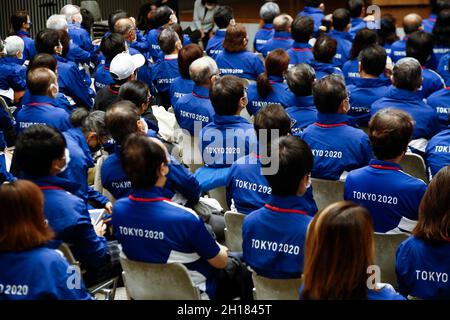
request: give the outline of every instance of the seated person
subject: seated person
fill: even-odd
[[[367,23],[364,18],[365,16],[366,10],[366,6],[364,0],[349,0],[347,3],[347,7],[350,13],[351,17],[351,27],[349,31],[349,32],[352,36],[354,38],[358,31],[359,31],[367,27]]]
[[[399,165],[407,149],[413,129],[413,120],[408,114],[400,110],[387,108],[380,111],[374,115],[369,124],[369,136],[376,159],[370,161],[370,165],[350,173],[346,179],[344,196],[345,200],[352,201],[361,205],[368,209],[373,219],[375,232],[382,233],[393,233],[410,232],[416,224],[419,204],[426,190],[426,185],[423,181],[404,173]]]
[[[29,61],[37,54],[34,41],[30,35],[30,30],[32,26],[32,22],[28,12],[23,10],[17,10],[11,16],[10,20],[11,28],[14,32],[14,34],[22,38],[25,46],[23,60],[25,61]]]
[[[234,16],[232,7],[226,6],[219,6],[214,14],[214,21],[216,25],[219,29],[215,33],[209,40],[205,51],[207,55],[214,59],[224,50],[223,46],[223,42],[225,38],[226,32],[229,25],[235,24]]]
[[[403,17],[403,29],[405,34],[404,38],[396,41],[392,44],[391,49],[391,58],[393,63],[397,63],[402,58],[406,57],[406,45],[409,35],[418,30],[423,30],[422,21],[422,17],[415,13],[411,13]]]
[[[190,77],[195,84],[192,93],[179,98],[174,107],[175,116],[180,127],[190,133],[191,136],[197,136],[202,128],[213,121],[213,118],[215,113],[210,101],[209,92],[212,85],[219,75],[219,70],[215,61],[209,57],[203,57],[194,61],[189,68]]]
[[[318,111],[317,122],[307,127],[300,136],[311,146],[314,157],[314,165],[312,171],[312,177],[321,179],[338,180],[352,170],[366,166],[372,157],[372,152],[368,137],[362,130],[354,128],[348,125],[348,118],[347,113],[350,109],[349,100],[343,78],[337,75],[330,75],[314,83],[313,88],[314,103]]]
[[[265,72],[259,75],[256,83],[252,83],[248,88],[248,101],[247,110],[250,115],[254,115],[264,106],[275,103],[279,104],[286,108],[290,106],[294,103],[294,96],[289,90],[288,86],[284,82],[284,78],[288,69],[289,61],[289,56],[283,49],[276,49],[270,53],[265,60]]]
[[[417,224],[412,233],[412,237],[402,243],[397,250],[396,259],[396,270],[399,287],[400,292],[405,296],[409,295],[421,299],[450,299],[450,288],[448,284],[448,276],[450,273],[450,244],[448,240],[449,231],[448,228],[450,200],[450,195],[448,186],[450,185],[450,166],[447,166],[438,173],[431,182],[419,206],[419,216]]]
[[[359,55],[359,76],[352,78],[351,84],[347,86],[350,98],[350,109],[348,114],[351,118],[358,126],[367,127],[371,114],[371,107],[374,102],[384,97],[388,91],[391,84],[391,80],[383,76],[386,66],[387,55],[384,48],[376,44],[364,48]]]
[[[333,38],[337,41],[337,48],[335,57],[334,62],[335,66],[342,68],[345,62],[347,62],[349,59],[352,46],[353,37],[349,32],[351,26],[350,21],[350,12],[346,9],[341,8],[334,11],[332,17],[332,30],[327,34]]]
[[[314,32],[314,22],[311,17],[299,16],[293,22],[291,28],[292,37],[294,42],[292,46],[287,52],[290,58],[289,68],[290,68],[297,64],[302,63],[306,63],[314,59],[312,51],[312,47],[309,42]]]
[[[23,60],[22,62],[24,47],[24,43],[22,39],[16,36],[7,38],[8,42],[2,42],[0,45],[1,52],[0,57],[0,96],[4,98],[8,105],[13,105],[19,102],[25,92],[26,86],[26,68],[22,66]]]
[[[249,214],[244,220],[242,228],[243,248],[243,259],[258,275],[275,279],[300,278],[303,272],[304,247],[306,235],[311,218],[303,197],[310,185],[310,174],[313,163],[313,158],[310,147],[298,137],[288,136],[273,142],[277,144],[274,150],[279,159],[279,168],[276,174],[265,176],[268,181],[272,191],[270,199],[265,206]],[[271,243],[270,248],[264,243]],[[272,249],[276,246],[276,250]]]
[[[439,170],[446,166],[450,165],[450,114],[448,120],[448,124],[447,128],[439,133],[429,140],[425,152],[425,160],[431,177],[437,174]]]
[[[261,52],[265,58],[272,51],[276,49],[282,49],[286,51],[292,48],[294,41],[291,36],[291,26],[293,21],[292,17],[286,14],[281,14],[275,18],[273,22],[274,34],[272,38],[261,48]]]
[[[254,48],[257,53],[262,53],[262,47],[266,44],[268,40],[272,39],[274,35],[273,21],[280,13],[280,9],[277,3],[273,2],[266,2],[261,6],[259,14],[264,24],[262,25],[261,29],[257,31],[254,41]]]
[[[449,66],[450,62],[450,52],[448,53],[442,57],[437,68],[437,71],[443,78],[444,79],[447,86],[450,86],[450,70]]]
[[[57,251],[44,247],[47,242],[53,239],[54,233],[47,225],[44,214],[44,197],[40,189],[33,183],[24,180],[20,180],[9,184],[0,185],[0,200],[2,207],[0,214],[0,231],[2,235],[0,242],[0,281],[2,288],[0,295],[0,300],[91,300],[92,298],[81,280],[79,288],[71,288],[65,284],[71,283],[71,275],[76,270],[70,267],[65,258]],[[17,290],[7,289],[6,284],[17,286]]]
[[[260,74],[264,72],[264,67],[262,61],[255,53],[247,51],[248,40],[247,33],[245,26],[241,24],[236,24],[228,26],[223,45],[224,51],[218,55],[215,59],[222,75],[232,75],[255,81]]]
[[[95,46],[92,41],[90,32],[82,27],[83,17],[81,12],[81,8],[77,6],[69,4],[63,7],[60,11],[61,15],[65,15],[68,23],[68,32],[70,37],[74,44],[75,44],[87,52],[92,52],[96,54],[98,50],[98,46]]]
[[[323,0],[308,0],[305,5],[304,10],[299,13],[298,16],[307,16],[312,18],[314,22],[314,33],[318,34],[319,30],[319,29],[322,25],[322,20],[325,16],[324,12],[325,10],[325,5]]]
[[[445,130],[447,128],[447,124],[446,120],[447,120],[450,114],[450,73],[448,72],[448,68],[450,64],[450,59],[447,59],[447,73],[449,73],[449,77],[447,79],[447,85],[446,87],[435,92],[427,98],[427,104],[436,110],[439,120],[441,130]]]
[[[337,42],[335,39],[328,36],[324,34],[319,37],[316,41],[314,45],[313,50],[314,59],[308,63],[315,69],[317,81],[324,77],[328,75],[335,74],[343,76],[341,69],[335,66],[333,61],[336,54]]]
[[[304,282],[300,289],[300,300],[405,300],[405,298],[398,294],[390,284],[378,283],[370,278],[368,272],[369,268],[374,265],[374,232],[371,218],[367,210],[350,202],[338,202],[327,207],[311,221],[306,238],[304,258]]]
[[[378,39],[378,43],[384,47],[388,56],[391,57],[392,49],[392,44],[400,38],[397,36],[396,19],[392,14],[386,13],[388,14],[383,14],[380,20],[380,29],[377,30]]]
[[[99,223],[94,230],[85,202],[71,193],[77,190],[78,186],[75,181],[70,181],[56,176],[65,171],[68,165],[69,157],[65,140],[63,135],[51,127],[40,125],[36,125],[25,130],[18,138],[13,160],[17,162],[20,172],[20,178],[28,179],[38,185],[44,194],[44,213],[49,225],[55,233],[55,240],[47,246],[56,249],[63,243],[71,244],[71,249],[76,260],[80,261],[82,267],[86,272],[83,277],[88,287],[119,275],[121,271],[120,264],[116,262],[112,263],[111,255],[108,251],[108,244],[103,235],[105,231],[103,223]]]
[[[291,92],[293,92],[295,96],[295,103],[286,110],[292,121],[292,133],[297,134],[301,133],[303,129],[314,123],[317,119],[317,110],[314,104],[314,100],[312,94],[312,88],[316,79],[316,75],[314,69],[309,64],[304,63],[296,65],[287,72],[287,83]]]
[[[178,22],[175,12],[168,6],[164,5],[159,7],[156,11],[153,18],[153,22],[155,23],[155,28],[149,31],[146,37],[149,48],[150,57],[153,61],[155,63],[159,61],[161,56],[161,47],[160,49],[158,38],[161,32],[168,27]]]

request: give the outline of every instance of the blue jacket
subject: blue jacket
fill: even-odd
[[[450,113],[450,86],[439,90],[430,95],[427,100],[427,104],[436,110],[437,114],[439,118],[440,128],[441,130],[445,130],[448,125]]]
[[[303,272],[303,266],[305,239],[309,223],[312,219],[308,214],[305,207],[303,198],[295,196],[284,197],[272,195],[270,201],[264,207],[249,214],[244,220],[242,229],[243,243],[243,260],[259,275],[270,278],[299,278]]]
[[[441,58],[441,59],[438,66],[437,71],[444,79],[447,86],[450,86],[450,73],[449,69],[450,53],[449,53],[445,55]]]
[[[324,77],[332,74],[336,74],[341,75],[344,79],[344,76],[340,68],[336,67],[335,67],[333,63],[328,63],[318,62],[314,60],[311,60],[309,64],[313,67],[316,73],[316,79],[319,80]]]
[[[387,55],[391,57],[392,51],[392,44],[394,43],[389,44],[391,43],[385,43],[383,47],[385,48],[386,52]]]
[[[209,89],[194,84],[193,92],[178,99],[178,100],[174,107],[174,110],[177,121],[181,128],[187,130],[192,135],[197,136],[202,128],[213,121],[215,113],[209,98]],[[195,123],[200,123],[200,125],[197,132],[195,132]]]
[[[120,157],[121,147],[116,145],[114,152],[105,160],[101,169],[101,178],[103,186],[106,189],[113,195],[115,199],[120,199],[126,197],[131,194],[134,190],[128,178],[122,168]],[[170,157],[169,171],[165,188],[166,197],[171,198],[178,192],[184,196],[189,202],[195,204],[199,201],[200,193],[200,188],[199,184],[193,175],[181,164],[172,157]]]
[[[273,38],[275,32],[273,28],[273,24],[266,24],[259,30],[258,30],[255,36],[254,41],[254,47],[256,52],[262,53],[262,49],[263,47],[267,42],[269,40]]]
[[[252,83],[248,88],[248,102],[247,109],[250,115],[254,115],[263,107],[274,103],[279,104],[286,108],[293,105],[295,101],[295,98],[293,94],[289,89],[287,85],[282,77],[273,76],[269,76],[268,78],[272,86],[272,90],[267,96],[263,97],[258,93],[257,87],[257,83]]]
[[[180,76],[178,65],[178,58],[165,58],[157,62],[152,68],[152,82],[157,90],[161,93],[168,93],[170,89],[170,86],[174,80],[176,78]]]
[[[291,67],[297,64],[302,63],[307,63],[312,60],[314,59],[314,58],[311,45],[307,43],[294,42],[291,49],[287,50],[287,52],[290,58],[289,66]]]
[[[428,105],[423,102],[416,92],[413,92],[401,89],[391,86],[384,97],[373,103],[371,110],[371,115],[374,115],[378,111],[384,108],[390,107],[391,108],[397,108],[409,113],[415,121],[413,136],[412,139],[417,139],[422,138],[429,139],[439,131],[439,126],[438,117],[436,111]]]
[[[239,116],[222,116],[215,114],[213,122],[204,127],[201,131],[199,137],[199,148],[202,153],[204,163],[208,166],[213,168],[230,167],[238,159],[249,154],[256,149],[257,143],[256,134],[253,126],[245,119]]]
[[[391,46],[391,51],[390,56],[394,64],[399,60],[405,57],[406,57],[406,44],[408,36],[405,36],[403,39],[395,41]]]
[[[194,86],[194,82],[190,79],[186,79],[180,76],[180,77],[175,78],[170,87],[170,94],[171,102],[172,106],[175,106],[177,102],[181,97],[189,94],[192,93]]]
[[[420,96],[424,99],[428,98],[430,95],[439,90],[444,88],[445,86],[445,82],[441,76],[436,72],[430,69],[425,68],[427,67],[422,67],[422,74],[423,80],[422,87],[417,91]]]
[[[24,42],[25,48],[23,54],[23,60],[28,61],[30,61],[37,53],[34,40],[31,38],[29,33],[21,30],[17,32],[17,36],[19,36]]]
[[[57,97],[55,99],[55,103],[53,104],[54,106],[64,110],[68,113],[70,114],[76,107],[76,105],[71,105],[66,96],[62,93],[58,93]],[[27,104],[33,102],[33,94],[32,96],[28,89],[27,88],[24,95],[22,98],[21,103],[22,105],[17,108],[13,115],[16,116],[19,111],[21,110],[22,106]]]
[[[84,64],[84,63],[88,64],[92,63],[96,64],[98,62],[97,49],[98,48],[95,48],[91,51],[86,51],[76,44],[71,40],[70,43],[69,50],[67,54],[66,59],[78,65],[79,64]]]
[[[374,102],[384,97],[388,90],[391,83],[390,79],[380,77],[378,78],[353,78],[352,84],[347,86],[347,91],[349,92],[350,100],[350,109],[348,114],[354,122],[360,126],[367,127],[371,116],[371,107]]]
[[[434,300],[450,300],[450,287],[448,282],[448,278],[450,273],[450,244],[448,241],[437,244],[432,244],[415,237],[410,237],[399,246],[396,256],[396,270],[400,293],[404,295],[410,295],[421,299]]]
[[[265,58],[272,51],[278,49],[282,49],[286,51],[292,48],[294,41],[291,37],[291,34],[288,32],[279,32],[275,31],[273,37],[269,40],[266,43],[261,49],[261,52]]]
[[[68,31],[70,37],[72,41],[82,49],[86,51],[91,53],[91,52],[95,53],[99,50],[98,46],[93,45],[90,35],[79,23],[69,23],[68,26],[69,30]]]
[[[213,37],[209,38],[208,44],[205,51],[207,55],[214,59],[221,53],[222,53],[224,49],[223,46],[223,42],[225,38],[226,33],[226,29],[222,29],[224,30],[217,30]]]
[[[72,283],[70,277],[74,275],[74,269],[70,267],[65,258],[56,250],[40,247],[31,250],[16,252],[4,252],[0,253],[0,283],[2,289],[0,293],[0,300],[91,300],[93,299],[87,291],[82,281],[81,287],[70,289],[67,283]]]
[[[12,89],[15,91],[21,91],[25,90],[26,86],[26,68],[22,65],[20,60],[15,58],[8,57],[0,58],[0,90],[7,90]]]
[[[111,62],[103,64],[99,64],[95,72],[94,81],[94,85],[96,92],[98,92],[102,89],[106,87],[115,83],[110,73],[110,63]]]
[[[18,133],[33,125],[40,124],[48,125],[62,132],[66,131],[72,127],[69,119],[70,117],[66,111],[58,107],[57,106],[57,100],[46,96],[30,96],[30,102],[23,106],[22,107],[17,114],[16,119],[16,130]]]
[[[138,51],[142,54],[145,55],[150,51],[150,47],[145,36],[143,36],[140,30],[136,29],[136,40],[130,43],[129,46],[134,49]]]
[[[96,202],[102,206],[106,205],[109,201],[107,198],[91,187],[88,186],[88,169],[95,167],[95,163],[83,132],[78,128],[73,128],[63,133],[66,140],[67,147],[70,153],[70,160],[68,168],[63,174],[62,177],[64,177],[71,181],[76,181],[80,183],[80,188],[76,194],[78,196],[87,202],[88,200]]]
[[[361,130],[352,127],[347,124],[348,116],[344,114],[326,114],[318,113],[317,122],[304,130],[301,138],[305,140],[311,148],[314,158],[314,164],[312,172],[312,176],[316,178],[334,180],[339,180],[344,171],[349,172],[367,165],[372,157],[372,151],[368,136]]]
[[[286,111],[290,117],[292,121],[292,134],[300,134],[303,129],[314,123],[317,119],[317,110],[314,104],[313,96],[304,96],[302,97],[295,97],[295,104],[286,109]]]
[[[314,23],[314,31],[316,34],[319,30],[319,29],[322,24],[322,20],[324,17],[324,13],[321,9],[313,7],[305,6],[303,11],[298,14],[298,16],[309,16],[313,19]]]
[[[439,45],[439,44],[434,46],[432,60],[438,64],[446,54],[450,53],[450,48],[449,46]],[[435,68],[437,66],[436,64]],[[433,67],[431,66],[430,66],[431,68]],[[433,69],[435,69],[434,67]]]
[[[5,181],[12,182],[16,180],[16,179],[13,175],[9,173],[7,169],[5,155],[2,153],[0,153],[0,184],[4,183]],[[1,134],[3,134],[1,130],[0,133]]]
[[[433,137],[428,143],[425,153],[425,159],[428,167],[432,176],[436,175],[440,170],[446,166],[450,165],[450,127],[447,127],[447,129],[442,131],[438,134]]]
[[[225,50],[216,57],[216,61],[219,68],[222,76],[227,75],[233,75],[241,78],[245,78],[251,80],[256,80],[259,75],[264,72],[264,67],[263,63],[259,57],[254,53],[246,51],[236,52],[230,53]]]
[[[359,64],[358,57],[354,59],[349,60],[343,64],[342,70],[347,85],[352,84],[353,79],[358,78],[360,78],[359,71]]]
[[[349,32],[352,36],[352,38],[354,38],[359,30],[363,29],[367,27],[367,22],[362,18],[352,18],[351,21],[351,27]]]
[[[430,33],[432,33],[435,23],[437,19],[437,15],[432,13],[428,18],[423,20],[422,23],[423,28],[425,32]]]
[[[418,207],[427,187],[423,181],[413,177],[403,172],[398,164],[377,160],[371,160],[369,166],[351,172],[346,179],[344,197],[345,200],[352,201],[368,209],[373,219],[375,232],[384,233],[391,231],[395,232],[404,231],[411,231],[415,224],[407,221],[403,218],[416,221],[418,217]]]
[[[156,28],[158,29],[153,29],[149,31],[146,37],[149,49],[149,57],[151,57],[154,63],[155,63],[160,60],[161,49],[160,48],[158,40],[159,35],[163,29],[164,28]]]
[[[183,263],[188,269],[192,279],[202,292],[206,292],[210,298],[214,298],[216,286],[215,279],[215,269],[206,261],[218,256],[220,248],[207,230],[202,219],[193,211],[173,203],[165,197],[165,190],[156,187],[146,190],[138,189],[128,197],[120,200],[114,205],[112,222],[116,238],[120,243],[126,256],[131,260],[154,263]]]
[[[337,52],[335,56],[335,66],[342,68],[345,62],[349,60],[351,48],[352,48],[352,36],[350,33],[342,31],[332,30],[329,32],[329,36],[337,40]]]

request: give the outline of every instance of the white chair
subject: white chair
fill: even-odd
[[[119,259],[123,269],[123,277],[128,298],[135,300],[200,300],[200,292],[193,284],[187,269],[184,265],[178,263],[162,264],[157,264],[140,262],[129,260],[122,251]]]
[[[190,135],[184,133],[181,144],[182,162],[189,167],[190,170],[193,174],[198,169],[204,165],[201,153],[198,144],[199,142],[198,137],[194,137]]]
[[[108,157],[108,155],[102,155],[99,159],[98,157],[95,168],[94,184],[93,188],[105,196],[114,204],[116,200],[109,191],[104,188],[103,187],[101,179],[101,170],[103,163]]]
[[[313,189],[313,196],[319,211],[323,210],[325,208],[329,205],[336,202],[343,201],[344,199],[344,186],[345,182],[340,180],[336,181],[311,178],[312,185]]]
[[[255,300],[299,300],[299,290],[301,285],[303,281],[303,278],[289,279],[272,279],[257,275],[256,273],[252,273],[252,277],[254,286],[254,296]]]
[[[225,242],[228,249],[232,252],[243,252],[242,245],[243,240],[242,235],[242,227],[244,219],[246,215],[239,213],[229,211],[226,212],[224,217],[225,219]]]
[[[402,160],[400,164],[404,172],[405,172],[417,178],[422,180],[426,183],[428,184],[429,182],[425,162],[421,156],[413,153],[406,153]]]

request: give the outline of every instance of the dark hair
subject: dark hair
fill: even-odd
[[[46,68],[51,70],[56,73],[57,69],[57,60],[51,55],[47,53],[40,53],[35,56],[32,59],[29,64],[27,68],[27,73],[30,71],[34,69],[41,68]]]
[[[430,4],[432,8],[432,13],[437,14],[443,10],[448,9],[450,9],[450,1],[446,0],[430,0]]]
[[[246,50],[247,44],[246,38],[247,36],[247,32],[245,26],[242,24],[232,25],[228,26],[225,37],[223,42],[223,46],[226,51],[231,52],[238,52]]]
[[[412,233],[416,238],[418,238],[433,244],[438,244],[449,240],[450,234],[450,196],[448,187],[450,184],[450,166],[445,166],[432,179],[423,197],[419,207],[419,215],[417,224]]]
[[[227,28],[233,18],[233,9],[229,6],[219,6],[216,10],[214,14],[214,21],[218,28],[221,29]]]
[[[377,30],[378,35],[379,39],[379,44],[383,46],[386,44],[391,44],[399,39],[396,33],[396,20],[394,16],[390,14],[385,14],[381,17],[380,24],[380,29]]]
[[[137,122],[139,119],[137,108],[131,101],[123,100],[111,105],[106,112],[105,121],[106,119],[106,126],[110,134],[115,141],[120,145],[121,145],[128,136],[133,133],[137,132],[138,129]]]
[[[333,38],[327,35],[323,34],[318,37],[314,45],[313,50],[314,59],[319,62],[330,63],[333,59],[336,54],[337,48],[337,41]]]
[[[160,27],[166,24],[170,21],[170,18],[173,13],[173,10],[169,7],[165,5],[164,6],[158,7],[154,16],[154,21],[156,25],[156,27]]]
[[[123,36],[117,33],[110,33],[109,35],[103,38],[101,42],[100,49],[103,54],[104,55],[107,62],[111,62],[114,58],[114,57],[123,52],[126,51],[126,45]]]
[[[422,71],[420,63],[414,58],[407,57],[403,58],[396,63],[393,69],[393,85],[400,89],[408,90],[413,91],[417,90],[422,84]]]
[[[345,29],[349,24],[351,19],[349,10],[343,8],[339,8],[334,11],[332,17],[332,25],[335,30],[340,31],[344,31]]]
[[[277,142],[273,142],[275,154],[278,154],[279,168],[275,175],[265,175],[266,178],[272,190],[272,195],[283,196],[288,196],[297,195],[300,183],[305,176],[311,172],[313,165],[313,157],[312,152],[308,144],[299,138],[292,136],[283,136]]]
[[[407,56],[412,57],[418,60],[422,66],[426,64],[426,63],[433,53],[433,36],[427,32],[421,31],[414,32],[408,37],[406,45],[406,52]]]
[[[282,49],[277,49],[270,52],[265,61],[265,72],[259,75],[257,79],[257,89],[258,93],[261,97],[265,97],[269,95],[273,90],[272,85],[269,80],[269,76],[274,76],[283,77],[288,69],[289,65],[290,58],[288,54]]]
[[[176,23],[178,24],[171,24],[169,28],[176,32],[182,44],[184,44],[184,35],[183,30],[180,24]]]
[[[178,34],[171,28],[167,28],[169,29],[165,29],[159,34],[158,38],[158,42],[161,49],[165,54],[169,54],[173,53],[176,47],[176,44],[179,39]]]
[[[190,79],[189,69],[191,64],[196,60],[202,57],[203,55],[203,51],[198,44],[189,44],[181,49],[179,52],[178,57],[178,65],[181,77],[185,79]]]
[[[150,27],[149,20],[148,16],[152,10],[152,7],[156,5],[155,4],[150,2],[145,2],[139,9],[137,21],[137,28],[141,30],[148,30]]]
[[[163,147],[153,140],[144,135],[133,133],[124,142],[121,154],[121,163],[125,173],[130,180],[134,188],[148,188],[154,186],[158,178],[158,171],[162,164],[168,164],[167,154]]]
[[[325,77],[315,82],[313,86],[313,92],[314,102],[317,109],[320,113],[332,114],[337,112],[341,104],[348,96],[346,88],[345,83],[342,77],[338,75],[333,74]]]
[[[65,155],[66,142],[64,137],[58,130],[46,125],[33,125],[19,134],[16,142],[16,146],[14,154],[14,160],[17,161],[18,167],[26,174],[35,177],[49,176],[53,161],[60,159]]]
[[[436,43],[445,46],[450,46],[450,9],[446,9],[444,10],[443,10],[438,14],[437,19],[432,32]]]
[[[125,11],[121,9],[114,11],[109,15],[108,20],[108,24],[110,32],[114,32],[114,28],[117,21],[126,18],[130,18],[130,15]]]
[[[49,242],[53,238],[54,234],[45,221],[44,208],[44,197],[42,192],[34,183],[24,180],[18,180],[12,183],[6,183],[0,186],[0,202],[2,205],[2,210],[0,210],[0,252],[19,252],[28,251],[41,246]]]
[[[11,30],[11,34],[15,34],[22,29],[23,24],[27,24],[28,23],[28,19],[29,13],[25,10],[18,10],[13,13],[10,18]]]
[[[119,91],[119,95],[123,100],[127,100],[132,102],[138,109],[144,104],[149,102],[151,97],[149,90],[149,86],[145,83],[139,80],[136,80],[127,82],[121,86]]]
[[[324,0],[307,0],[306,2],[306,6],[311,7],[317,8],[321,5],[320,4],[324,3]]]
[[[284,107],[278,104],[270,104],[263,107],[256,113],[254,121],[254,128],[259,141],[260,135],[260,130],[267,130],[267,137],[268,141],[272,141],[271,130],[279,130],[279,136],[286,136],[291,133],[292,123],[291,119],[285,110]]]
[[[80,128],[84,133],[95,132],[98,138],[108,138],[108,133],[105,122],[105,112],[98,110],[94,111],[90,111],[85,108],[80,107],[73,111],[70,117],[70,121],[72,125],[76,128]]]
[[[62,57],[66,57],[69,51],[70,47],[70,37],[67,31],[65,30],[61,30],[57,31],[60,33],[60,40],[62,47],[63,45],[63,50],[61,55]]]
[[[35,46],[38,53],[46,53],[52,55],[56,52],[55,51],[54,48],[59,45],[59,43],[61,39],[60,32],[56,30],[48,29],[44,29],[40,31],[39,31],[35,39]]]
[[[239,103],[240,99],[244,96],[245,88],[243,80],[237,77],[233,76],[225,76],[218,79],[213,85],[211,89],[209,94],[211,102],[214,108],[216,114],[221,115],[235,115],[239,107]]]
[[[39,95],[43,96],[47,95],[48,90],[53,81],[57,81],[56,74],[51,70],[47,68],[36,68],[29,71],[27,75],[27,85],[29,92],[33,95]]]
[[[362,50],[368,46],[374,44],[376,44],[378,40],[378,36],[376,32],[372,30],[367,28],[362,28],[364,29],[359,30],[356,34],[352,44],[352,48],[350,54],[350,59],[356,59]]]
[[[367,74],[379,77],[385,71],[387,58],[386,50],[378,44],[374,44],[369,46],[362,50],[359,56],[359,60],[361,63],[361,67]]]
[[[357,18],[359,17],[363,14],[363,10],[365,6],[364,0],[349,0],[347,3],[347,8],[349,11],[352,18]]]
[[[412,135],[414,127],[413,121],[410,115],[407,113],[398,109],[387,108],[379,111],[372,117],[369,123],[369,137],[374,154],[378,160],[390,160],[394,159],[406,151]]]
[[[307,16],[298,16],[293,22],[291,26],[291,34],[294,41],[302,43],[307,43],[310,39],[314,32],[314,21],[311,17]]]
[[[81,26],[90,34],[92,30],[95,20],[94,16],[93,15],[90,11],[85,8],[80,8],[80,13],[82,16],[82,21]]]
[[[287,83],[290,89],[297,97],[306,96],[312,96],[312,90],[313,84],[316,78],[315,71],[309,64],[303,63],[302,64],[298,64],[288,70],[287,77]]]

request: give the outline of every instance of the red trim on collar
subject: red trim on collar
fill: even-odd
[[[52,190],[64,190],[63,188],[55,186],[39,186],[39,189],[43,191]]]
[[[400,171],[401,169],[397,167],[390,166],[376,165],[368,165],[371,167],[376,169],[385,170],[391,170]]]
[[[298,52],[312,52],[312,49],[310,48],[292,48],[293,51]]]
[[[265,208],[269,209],[270,210],[277,212],[286,213],[292,213],[304,215],[308,215],[307,214],[305,211],[293,209],[286,209],[272,206],[268,204],[265,204]]]
[[[171,201],[170,199],[161,197],[162,198],[139,198],[132,196],[134,195],[129,195],[129,199],[133,201],[147,203],[157,202],[164,201]]]
[[[275,29],[272,28],[261,28],[264,30],[271,31]]]
[[[193,92],[192,91],[193,96],[198,98],[205,99],[209,99],[209,97],[205,96],[198,95],[197,93]]]
[[[446,86],[445,88],[446,90],[450,90],[450,86]]]
[[[291,38],[279,37],[274,37],[273,40],[291,40]]]
[[[109,91],[114,94],[117,95],[119,95],[119,91],[113,90],[114,89],[110,86],[108,86],[108,91]]]
[[[348,124],[346,123],[329,124],[324,124],[317,122],[315,122],[314,125],[324,128],[331,128],[345,126]]]
[[[33,103],[29,103],[25,105],[28,106],[40,106],[55,107],[52,104],[48,103],[43,103],[35,102]]]

